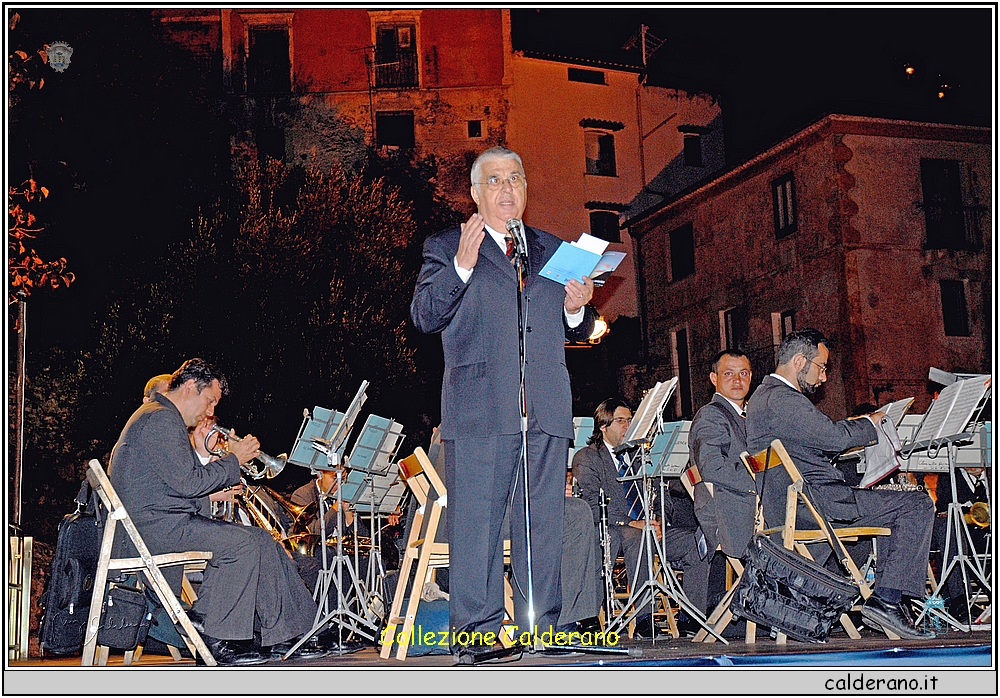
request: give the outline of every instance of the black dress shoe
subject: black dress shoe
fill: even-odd
[[[935,637],[934,633],[917,628],[899,603],[891,604],[885,601],[876,595],[872,595],[861,608],[862,617],[870,624],[878,628],[891,630],[904,639],[930,639]]]
[[[289,659],[313,659],[326,656],[330,653],[329,649],[321,644],[317,635],[313,635],[304,643],[296,649]],[[298,639],[277,644],[270,648],[270,659],[275,660],[279,660],[283,659],[290,649],[295,645]]]
[[[193,627],[200,635],[205,636],[204,615],[192,609],[187,611],[186,614]]]
[[[646,617],[636,621],[635,628],[633,634],[633,639],[653,639],[655,634],[655,639],[666,639],[665,635],[657,630],[651,618]]]
[[[203,635],[202,638],[216,662],[220,666],[247,666],[263,664],[269,661],[269,657],[237,641],[223,640],[208,637]],[[200,654],[195,662],[200,666],[206,665],[203,658]]]
[[[351,654],[359,651],[365,648],[365,643],[359,641],[346,639],[342,640],[339,639],[339,634],[334,628],[317,634],[316,637],[320,646],[326,649],[328,654],[340,655]]]
[[[599,620],[597,617],[592,617],[577,622],[577,631],[581,633],[591,633],[593,634],[602,632]]]
[[[509,648],[479,645],[461,645],[452,649],[456,666],[470,666],[488,664],[497,664],[517,661],[522,658],[522,648],[516,645]]]

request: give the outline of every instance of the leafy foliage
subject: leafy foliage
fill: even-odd
[[[75,279],[75,273],[66,270],[67,261],[64,257],[45,262],[29,241],[35,239],[44,229],[38,222],[36,215],[30,210],[33,203],[48,196],[49,190],[31,179],[24,182],[18,187],[9,186],[8,199],[8,266],[10,281],[8,292],[8,303],[15,303],[19,297],[27,298],[35,288],[49,286],[53,288],[68,287]]]

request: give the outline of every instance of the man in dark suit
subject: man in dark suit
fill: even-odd
[[[511,509],[511,548],[517,632],[532,632],[527,615],[527,575],[523,483],[521,473],[521,415],[517,272],[505,253],[507,221],[521,219],[527,201],[527,184],[521,159],[512,151],[498,147],[482,152],[473,165],[471,195],[479,210],[463,224],[428,237],[411,307],[412,320],[420,332],[441,333],[444,355],[441,432],[448,468],[450,567],[450,621],[458,642],[454,650],[459,663],[472,663],[486,647],[480,642],[462,642],[473,633],[497,633],[503,617],[503,555],[501,526],[508,504]],[[526,251],[523,297],[525,352],[525,396],[530,495],[534,621],[540,633],[557,624],[560,611],[560,552],[562,542],[565,459],[573,434],[570,383],[565,363],[565,339],[585,339],[593,329],[593,311],[586,307],[593,294],[593,282],[571,280],[565,287],[537,275],[562,241],[551,234],[525,227]]]
[[[747,355],[736,349],[728,349],[719,353],[713,360],[710,380],[716,390],[711,400],[697,412],[691,426],[689,441],[691,458],[705,483],[712,483],[711,496],[706,489],[695,487],[695,510],[703,528],[710,543],[718,543],[726,555],[741,559],[753,534],[755,503],[755,482],[738,457],[746,448],[745,399],[750,387],[752,372]],[[707,521],[714,521],[714,527],[709,525]]]
[[[930,499],[925,492],[905,492],[849,488],[842,474],[831,462],[833,457],[848,448],[875,444],[878,439],[875,425],[885,416],[880,411],[855,419],[833,422],[807,398],[826,380],[829,358],[828,341],[818,330],[806,329],[789,334],[778,347],[776,371],[765,378],[749,401],[747,409],[747,447],[752,454],[765,449],[773,439],[780,439],[804,478],[806,490],[815,506],[832,522],[855,526],[890,527],[891,536],[879,539],[875,593],[865,603],[861,613],[870,624],[887,627],[908,640],[934,636],[915,627],[904,596],[924,598],[934,510]],[[767,525],[780,526],[784,520],[786,489],[790,482],[784,470],[776,467],[758,476],[758,485],[763,481],[762,501]],[[812,519],[800,504],[797,521],[806,526]]]
[[[591,506],[596,526],[600,523],[600,492],[603,488],[607,501],[610,554],[613,559],[621,552],[624,557],[630,581],[637,588],[648,580],[646,557],[638,567],[644,522],[640,503],[634,494],[636,482],[618,482],[619,472],[631,467],[631,455],[623,452],[620,465],[618,456],[612,452],[621,442],[631,422],[631,410],[623,401],[611,398],[599,404],[594,413],[594,431],[586,447],[576,453],[573,460],[573,471],[581,491],[581,498]],[[663,527],[658,519],[651,521],[657,537],[662,543],[667,560],[683,569],[683,589],[690,601],[704,613],[707,603],[707,589],[710,557],[701,558],[694,529],[671,527],[669,519]],[[636,637],[652,638],[654,631],[648,605],[637,614]]]
[[[258,440],[249,435],[240,441],[232,440],[228,457],[201,463],[189,439],[188,430],[214,414],[214,407],[229,390],[224,376],[202,359],[190,359],[173,373],[166,393],[156,394],[130,417],[114,449],[109,469],[111,482],[153,555],[194,549],[212,552],[191,616],[219,665],[243,665],[267,662],[271,655],[246,644],[258,633],[260,645],[273,648],[276,655],[291,648],[291,641],[310,629],[317,608],[285,550],[262,529],[215,520],[199,515],[201,497],[240,482],[241,465],[260,455]],[[312,640],[298,656],[320,656],[326,652]],[[137,555],[126,538],[115,542],[120,555]]]

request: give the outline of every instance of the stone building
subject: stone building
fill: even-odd
[[[670,408],[675,415],[689,418],[714,392],[708,378],[710,357],[722,348],[737,346],[749,352],[754,370],[754,387],[773,369],[774,349],[789,330],[810,327],[820,329],[836,343],[827,383],[819,393],[821,409],[838,419],[848,415],[859,405],[915,396],[914,412],[924,412],[938,387],[927,381],[930,366],[953,372],[989,372],[991,364],[992,231],[991,131],[985,128],[831,115],[706,183],[631,216],[626,223],[634,240],[645,362],[639,368],[634,390],[678,374],[681,386]]]
[[[477,153],[499,143],[518,151],[525,161],[531,193],[524,221],[572,241],[585,231],[609,240],[613,248],[631,253],[633,243],[620,228],[623,213],[648,181],[665,169],[674,175],[656,180],[662,197],[724,166],[720,108],[711,96],[645,85],[640,66],[604,63],[513,50],[509,9],[288,9],[166,9],[153,12],[167,38],[190,49],[221,82],[241,123],[233,145],[234,157],[275,157],[295,165],[315,161],[323,167],[351,145],[353,132],[385,153],[406,149],[437,166],[437,191],[461,210],[471,211],[468,173]],[[594,299],[606,319],[637,315],[632,259],[628,258]],[[332,118],[349,128],[330,127]]]

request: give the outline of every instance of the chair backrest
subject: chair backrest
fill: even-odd
[[[681,483],[693,501],[695,497],[694,487],[703,481],[700,475],[697,465],[692,462],[680,477]],[[710,494],[714,495],[714,488],[710,487],[712,483],[706,483]]]
[[[414,494],[420,506],[425,506],[432,486],[437,493],[439,501],[444,505],[447,493],[445,484],[437,473],[422,447],[417,447],[411,455],[398,461],[398,467],[400,475]]]
[[[108,518],[122,522],[130,539],[141,558],[151,557],[149,550],[125,509],[103,468],[97,459],[91,459],[88,464],[87,478],[91,486],[98,495],[108,513]]]

